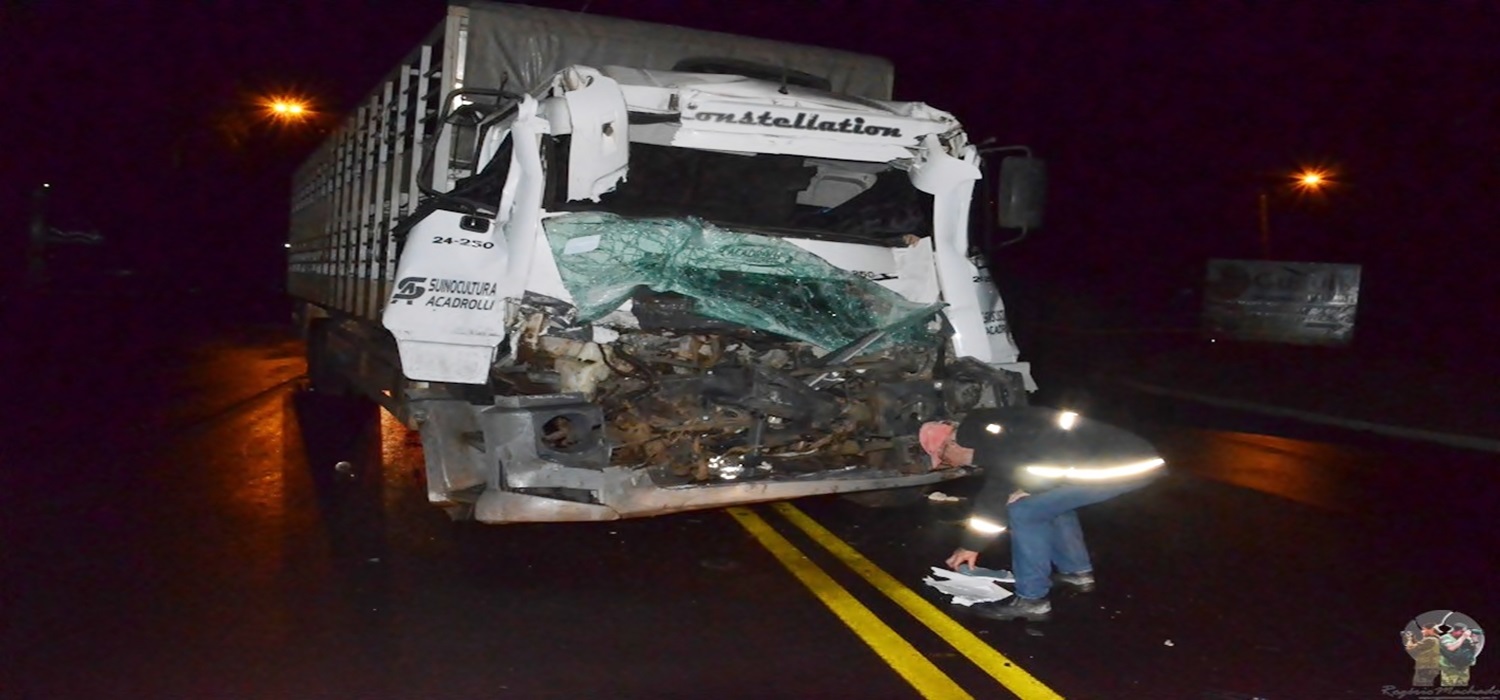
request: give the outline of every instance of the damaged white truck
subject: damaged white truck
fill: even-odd
[[[1044,171],[1027,153],[988,168],[955,117],[921,103],[891,101],[892,68],[884,59],[813,47],[523,6],[475,2],[451,5],[444,20],[303,164],[294,180],[288,284],[306,340],[312,390],[368,396],[420,434],[430,500],[457,516],[489,523],[609,520],[812,495],[920,487],[963,475],[931,469],[915,439],[921,422],[987,406],[1025,403],[1031,380],[1007,327],[1001,298],[971,246],[970,214],[977,192],[996,197],[1000,224],[1023,229],[1039,224]]]

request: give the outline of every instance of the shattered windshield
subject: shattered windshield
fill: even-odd
[[[631,143],[629,176],[599,202],[555,203],[554,210],[602,210],[633,217],[696,217],[727,228],[750,229],[883,245],[900,245],[905,236],[928,236],[932,229],[932,197],[913,186],[905,172],[888,164],[768,154],[739,154]]]
[[[924,325],[943,305],[914,303],[878,284],[837,267],[786,240],[728,230],[695,218],[628,219],[611,213],[572,213],[544,220],[545,232],[563,281],[578,308],[580,322],[591,322],[618,308],[639,287],[680,294],[695,299],[698,314],[802,340],[829,350],[847,346],[879,329],[888,333],[872,346],[931,341]]]

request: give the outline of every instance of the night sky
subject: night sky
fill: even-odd
[[[1360,332],[1494,346],[1494,334],[1483,328],[1499,295],[1492,280],[1500,192],[1500,6],[1486,2],[962,2],[576,2],[531,3],[886,55],[897,65],[897,99],[923,101],[957,114],[974,138],[1028,144],[1049,161],[1052,182],[1046,228],[1000,253],[999,266],[1029,299],[1073,294],[1106,311],[1105,323],[1148,324],[1181,289],[1199,285],[1207,258],[1258,256],[1257,193],[1305,164],[1333,168],[1339,184],[1325,197],[1306,200],[1277,190],[1271,208],[1273,258],[1365,265]],[[0,226],[6,274],[19,271],[32,187],[51,181],[53,218],[63,225],[98,228],[135,267],[195,284],[231,284],[275,291],[281,283],[289,174],[314,141],[305,133],[286,132],[255,118],[255,95],[290,88],[309,94],[328,115],[351,106],[442,17],[444,3],[433,0],[301,3],[6,1],[0,25],[6,109],[0,110]]]

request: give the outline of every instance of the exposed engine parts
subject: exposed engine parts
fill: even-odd
[[[590,441],[576,434],[578,419],[552,417],[534,429],[550,462],[597,469],[606,453],[609,465],[649,469],[653,474],[686,483],[764,477],[790,477],[860,466],[913,474],[928,471],[914,437],[922,421],[959,415],[975,407],[1025,403],[1022,377],[970,359],[944,362],[941,346],[896,346],[858,352],[819,354],[813,346],[753,331],[719,330],[681,333],[665,330],[576,328],[536,307],[516,337],[511,369],[495,375],[516,394],[571,395],[602,421],[599,451],[587,459],[567,446]]]

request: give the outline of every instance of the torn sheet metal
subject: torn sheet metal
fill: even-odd
[[[913,185],[934,195],[934,243],[940,283],[944,298],[951,305],[946,313],[955,330],[952,341],[957,354],[976,358],[992,364],[1007,365],[1018,361],[1019,353],[1006,318],[1004,304],[982,259],[970,256],[968,238],[970,205],[975,182],[979,177],[977,152],[971,144],[961,148],[961,157],[955,157],[943,150],[935,137],[927,137],[921,151],[922,157],[913,167],[911,173]]]
[[[971,189],[974,182],[980,180],[981,174],[977,164],[970,158],[958,158],[946,153],[936,135],[924,135],[920,142],[921,146],[918,160],[914,162],[909,172],[912,183],[919,189],[930,194],[939,195],[962,189]]]
[[[567,199],[571,201],[584,200],[598,201],[599,196],[612,189],[625,177],[629,159],[627,107],[615,81],[590,68],[572,67],[555,78],[555,89],[561,91],[567,108],[572,139],[569,149]]]
[[[530,294],[517,306],[522,321],[511,329],[510,354],[491,377],[502,392],[487,409],[456,398],[451,405],[475,412],[483,436],[478,453],[465,435],[446,436],[457,451],[429,452],[435,458],[473,461],[473,465],[441,473],[487,474],[487,490],[475,514],[486,523],[631,517],[761,500],[925,484],[965,476],[965,470],[932,471],[915,438],[922,421],[960,415],[981,405],[1009,405],[1024,393],[1019,377],[966,357],[939,362],[936,344],[901,345],[852,353],[818,353],[809,342],[777,339],[759,331],[698,315],[681,295],[638,289],[628,302],[637,328],[580,325],[575,306]],[[478,494],[444,492],[433,498],[440,502],[467,501]]]
[[[583,213],[549,218],[545,223],[546,234],[564,283],[578,308],[580,321],[589,322],[617,308],[640,286],[695,298],[699,314],[812,343],[828,350],[845,346],[878,329],[891,333],[874,347],[903,342],[932,342],[924,324],[942,308],[940,304],[919,304],[856,274],[839,268],[785,240],[725,230],[697,219],[629,219],[606,213]]]
[[[727,74],[711,74],[654,70],[616,65],[600,66],[601,73],[618,81],[633,111],[661,114],[678,113],[685,104],[687,113],[695,113],[711,104],[730,105],[756,110],[749,121],[735,120],[743,125],[778,126],[789,129],[849,135],[896,136],[881,128],[895,126],[890,120],[922,123],[906,133],[913,146],[924,133],[943,133],[957,128],[960,124],[954,115],[921,102],[901,102],[827,91],[768,78],[758,78]],[[727,123],[731,120],[714,117],[698,118],[694,116],[683,120]],[[862,129],[841,122],[846,118],[865,118]],[[786,108],[806,113],[799,124],[796,113],[777,112]],[[774,110],[763,117],[759,108]],[[775,119],[785,116],[788,120],[778,125]],[[812,119],[811,112],[822,114],[822,118]]]

